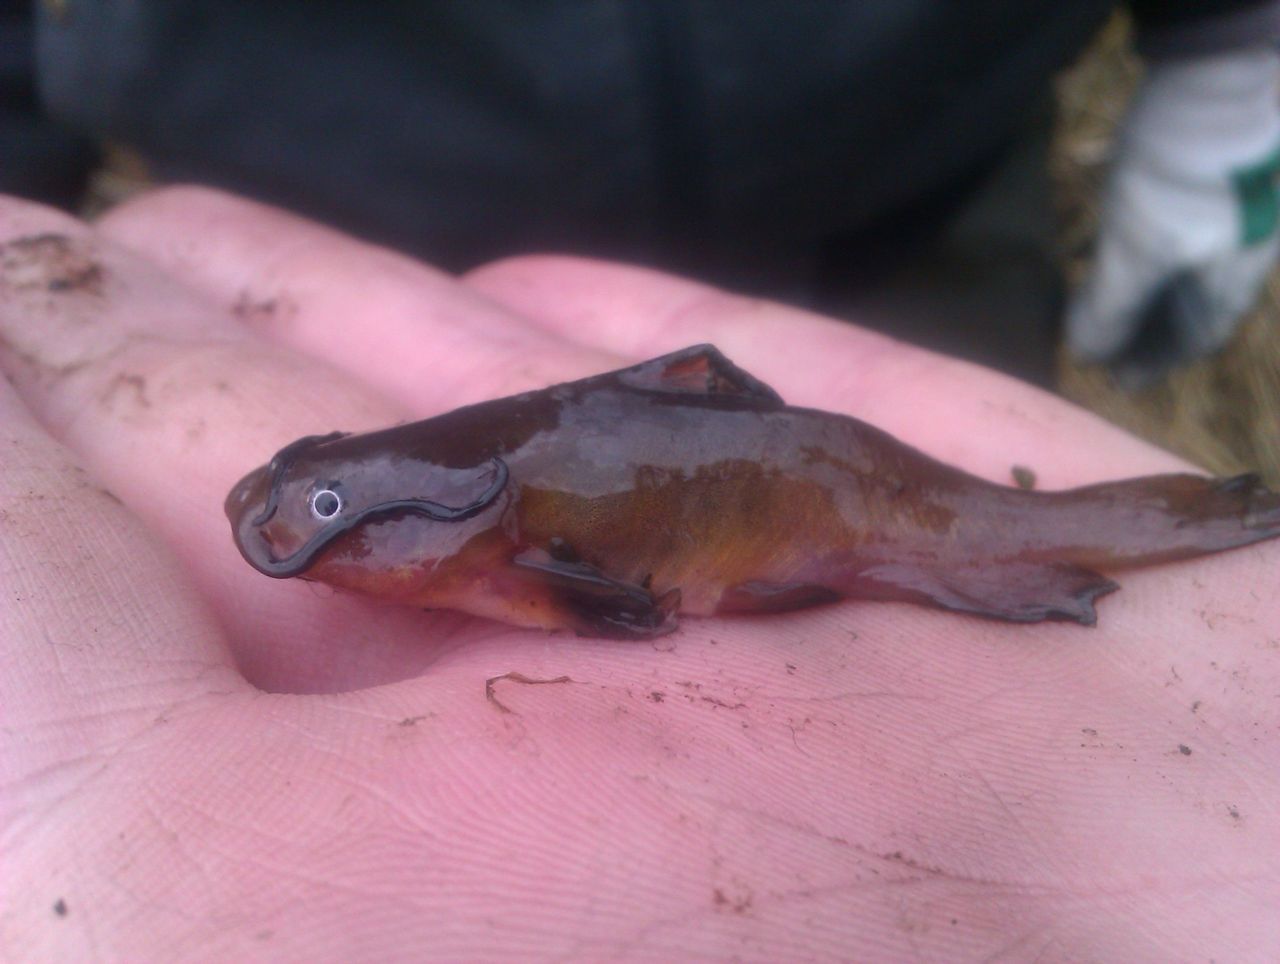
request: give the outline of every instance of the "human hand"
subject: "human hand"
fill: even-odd
[[[1280,51],[1263,46],[1240,52],[1152,64],[1123,121],[1105,198],[1096,256],[1090,276],[1073,299],[1065,318],[1068,347],[1079,360],[1112,364],[1123,378],[1137,385],[1173,366],[1221,349],[1258,296],[1280,253]],[[1158,332],[1159,344],[1140,335],[1147,326]]]
[[[1004,482],[1014,461],[1032,466],[1046,489],[1180,467],[1177,462],[1034,388],[845,325],[639,269],[563,258],[517,258],[457,279],[274,210],[209,191],[174,188],[120,207],[93,228],[17,200],[0,204],[0,386],[0,622],[5,868],[0,906],[0,944],[20,959],[822,958],[1271,959],[1280,951],[1280,704],[1280,544],[1122,575],[1123,591],[1100,602],[1099,627],[1005,625],[905,605],[851,602],[779,617],[691,619],[655,643],[629,644],[518,630],[451,613],[421,613],[257,575],[237,555],[220,504],[232,482],[300,434],[372,427],[611,368],[708,340],[796,403],[853,413],[949,462]],[[535,686],[491,678],[508,673],[572,682]]]

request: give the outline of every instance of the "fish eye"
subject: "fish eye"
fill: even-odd
[[[341,495],[337,490],[337,483],[329,483],[314,489],[309,498],[310,511],[314,518],[323,522],[330,521],[340,513],[343,507],[343,500]]]

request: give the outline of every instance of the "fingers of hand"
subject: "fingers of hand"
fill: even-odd
[[[435,412],[616,367],[619,359],[586,348],[535,325],[442,272],[400,254],[358,240],[280,210],[209,189],[184,187],[151,192],[114,210],[98,224],[102,234],[148,257],[231,313],[244,326],[276,344],[325,361],[367,383],[416,412]]]
[[[0,705],[6,732],[27,734],[4,754],[8,776],[18,776],[66,758],[70,746],[76,758],[111,745],[147,726],[161,710],[213,693],[242,687],[213,616],[168,554],[125,510],[116,497],[95,481],[33,421],[9,386],[0,385],[0,591],[4,595],[0,611]],[[41,785],[18,783],[21,792],[36,792]]]
[[[267,339],[330,362],[423,414],[611,368],[700,341],[711,341],[744,366],[774,383],[793,403],[848,410],[966,467],[1005,482],[1009,461],[1036,462],[1045,486],[1070,485],[1127,472],[1164,470],[1178,464],[1162,452],[1135,450],[1133,440],[1049,396],[1004,377],[913,348],[851,325],[776,304],[738,297],[653,271],[562,257],[517,258],[479,269],[462,285],[436,270],[275,209],[207,189],[174,188],[145,196],[107,215],[100,229],[174,270]],[[1091,459],[1061,458],[1073,435]],[[992,430],[974,434],[973,424],[989,425]]]

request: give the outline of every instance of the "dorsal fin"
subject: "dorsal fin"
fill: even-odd
[[[642,363],[616,373],[618,380],[629,387],[651,391],[696,395],[734,396],[752,399],[770,408],[783,407],[785,403],[774,389],[732,363],[713,345],[701,343]]]

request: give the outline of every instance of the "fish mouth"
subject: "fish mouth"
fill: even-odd
[[[233,528],[238,534],[241,521],[247,516],[251,518],[256,517],[265,505],[267,495],[268,467],[264,465],[249,473],[233,486],[224,503],[224,510]]]
[[[250,472],[232,487],[224,502],[224,509],[232,528],[233,541],[245,561],[260,572],[266,572],[275,562],[272,556],[270,544],[259,525],[255,524],[266,506],[270,482],[269,466],[264,465]]]
[[[282,558],[275,556],[278,542],[268,530],[269,516],[265,518],[272,475],[269,466],[263,466],[247,475],[232,488],[225,501],[224,507],[232,528],[233,540],[245,561],[258,572],[273,578],[283,579],[301,575],[314,565],[320,552],[334,537],[334,533],[324,530],[314,533],[300,549]]]
[[[271,464],[254,470],[233,486],[224,503],[224,509],[231,524],[234,543],[245,561],[257,571],[273,578],[283,579],[301,575],[314,565],[320,553],[338,533],[330,527],[314,533],[300,548],[283,558],[276,558],[277,540],[268,532],[267,525],[274,513],[271,491],[275,473]]]

